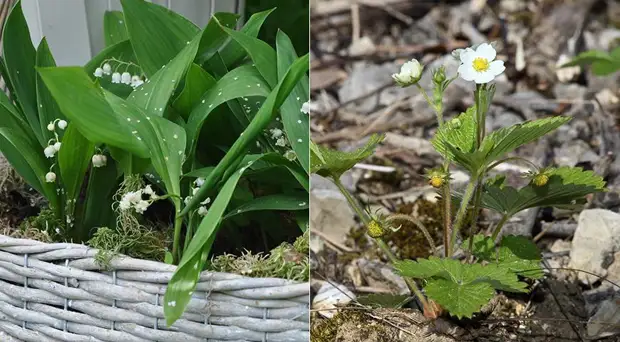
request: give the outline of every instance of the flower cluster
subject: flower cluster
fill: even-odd
[[[119,204],[119,209],[124,211],[129,209],[134,208],[137,213],[141,214],[145,212],[151,204],[159,198],[150,185],[146,185],[144,189],[140,189],[136,191],[129,192],[124,194]]]
[[[192,190],[192,195],[188,196],[184,199],[184,203],[187,205],[192,199],[194,195],[198,192],[200,187],[204,184],[204,178],[198,177],[194,182],[195,187],[192,187],[191,192]],[[211,200],[209,197],[202,201],[200,206],[197,211],[200,216],[204,216],[208,213],[207,205],[210,204]]]
[[[139,75],[132,75],[126,71],[122,73],[122,74],[116,71],[112,72],[112,68],[109,63],[104,63],[102,67],[98,67],[94,72],[94,76],[99,78],[105,75],[111,75],[111,83],[121,83],[132,86],[134,89],[141,85],[145,82]],[[134,65],[131,63],[125,63],[123,64]]]
[[[62,130],[66,129],[68,125],[67,121],[60,119],[56,119],[47,125],[47,128],[49,131],[54,133],[55,138],[48,140],[48,146],[45,147],[43,151],[46,158],[53,158],[60,149],[62,144],[58,135],[56,131],[56,127]],[[45,175],[45,179],[47,183],[52,183],[56,181],[56,174],[51,170]]]

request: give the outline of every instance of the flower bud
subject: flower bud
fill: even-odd
[[[449,179],[449,174],[446,172],[440,167],[429,170],[427,170],[427,174],[426,176],[429,181],[429,184],[435,188],[439,188],[443,186]]]
[[[121,82],[125,84],[131,84],[131,74],[127,72],[124,72],[121,76]]]
[[[94,76],[99,78],[103,76],[103,69],[101,68],[96,68],[95,73],[94,71]]]
[[[546,185],[549,179],[549,176],[543,173],[544,174],[539,174],[534,176],[532,180],[533,184],[537,186],[542,186]]]
[[[111,81],[113,83],[121,83],[121,77],[120,73],[116,72],[112,74]]]
[[[45,178],[46,182],[51,183],[55,182],[56,178],[56,174],[55,173],[50,171],[45,176]]]
[[[433,70],[433,83],[436,85],[441,85],[445,82],[446,78],[445,72],[445,68],[446,67],[442,66],[440,68]]]
[[[393,74],[392,77],[396,83],[402,87],[406,87],[417,83],[421,77],[423,66],[415,59],[414,59],[403,64],[398,74]]]
[[[107,75],[109,75],[111,72],[111,68],[110,64],[106,63],[105,63],[102,68],[102,72]]]
[[[207,208],[204,206],[200,206],[198,210],[198,214],[201,216],[205,216],[208,212]]]
[[[58,125],[59,128],[63,130],[67,127],[67,122],[64,120],[59,120]]]
[[[44,153],[47,158],[51,158],[55,156],[56,151],[55,147],[53,145],[49,145],[44,149]]]
[[[56,142],[53,146],[54,149],[57,153],[60,149],[61,147],[61,142]]]
[[[52,133],[55,129],[55,126],[53,122],[50,122],[47,126],[48,131],[52,131]]]
[[[377,220],[372,220],[367,226],[367,232],[370,237],[375,238],[379,238],[383,237],[386,233],[386,231],[382,226]]]

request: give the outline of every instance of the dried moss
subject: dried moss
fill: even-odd
[[[260,253],[254,254],[247,251],[239,256],[228,254],[220,255],[212,259],[211,268],[216,271],[239,274],[254,277],[274,277],[288,279],[298,281],[309,281],[309,262],[308,258],[309,248],[309,234],[307,230],[303,235],[298,238],[292,245],[288,243],[284,243],[270,251],[267,255]]]
[[[374,320],[360,311],[352,310],[343,310],[330,319],[325,319],[319,318],[317,314],[312,318],[311,327],[311,342],[329,342],[336,341],[338,335],[346,334],[354,340],[353,334],[360,337],[359,341],[369,341],[372,335],[372,341],[381,342],[386,342],[391,341],[383,326],[378,324],[373,324]],[[338,331],[346,327],[356,327],[351,333]]]

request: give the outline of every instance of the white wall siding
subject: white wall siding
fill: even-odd
[[[120,0],[22,0],[22,5],[30,30],[33,43],[37,47],[42,37],[46,37],[58,65],[83,65],[95,55],[104,48],[103,23],[103,17],[106,10],[122,10]],[[164,6],[186,17],[200,27],[205,27],[213,12],[236,12],[243,15],[244,0],[152,0],[151,2]]]

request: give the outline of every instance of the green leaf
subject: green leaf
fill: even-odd
[[[39,144],[34,133],[17,108],[13,105],[8,97],[5,93],[0,91],[0,127],[5,127],[30,140],[34,144]]]
[[[281,108],[281,114],[284,130],[293,150],[294,150],[300,163],[306,172],[309,173],[310,167],[309,142],[309,115],[302,113],[301,108],[304,102],[308,101],[309,97],[309,81],[306,75],[299,82],[283,104]],[[287,69],[297,58],[294,48],[288,36],[280,30],[277,35],[277,65],[278,77],[281,79],[285,74]]]
[[[166,251],[165,253],[165,257],[164,262],[165,263],[170,265],[173,264],[173,256],[171,252],[170,251]]]
[[[122,12],[118,11],[106,11],[104,15],[104,32],[105,46],[108,47],[121,42],[130,39],[126,29],[124,16]]]
[[[233,66],[240,62],[246,55],[245,50],[236,41],[232,40],[222,48],[219,54],[227,67]],[[261,27],[265,20],[275,9],[275,8],[253,14],[239,31],[251,37],[257,37]]]
[[[592,64],[596,62],[614,62],[614,59],[607,53],[603,51],[595,50],[588,50],[590,51],[585,51],[581,53],[574,58],[570,61],[560,66],[560,68],[568,67],[573,66],[580,66]]]
[[[238,162],[245,153],[247,153],[247,149],[263,131],[274,118],[277,111],[297,83],[305,74],[308,69],[309,56],[305,55],[297,60],[291,66],[286,75],[268,96],[258,112],[242,134],[234,143],[226,154],[220,161],[212,173],[206,178],[204,183],[192,200],[183,210],[181,215],[185,215],[191,210],[197,208],[201,201],[203,201],[213,189],[215,185],[227,171]]]
[[[278,82],[278,75],[277,68],[274,62],[277,58],[276,51],[266,43],[254,37],[248,35],[242,32],[233,30],[227,27],[222,24],[222,29],[246,51],[259,71],[271,88],[275,87]]]
[[[104,49],[84,66],[84,70],[92,80],[97,80],[101,86],[103,88],[121,97],[125,98],[134,90],[131,86],[121,83],[111,83],[111,76],[107,75],[100,78],[95,78],[94,73],[97,68],[102,66],[106,60],[113,58],[126,62],[137,64],[138,62],[136,58],[130,41],[126,40],[110,46],[109,46]],[[138,72],[137,68],[131,66],[130,70]]]
[[[535,243],[529,239],[523,236],[518,236],[510,235],[502,237],[498,252],[497,259],[499,267],[507,267],[512,271],[522,276],[535,279],[543,278],[544,274],[540,265],[541,259],[541,254]]]
[[[491,285],[487,283],[473,283],[459,284],[449,280],[443,279],[431,279],[424,288],[427,296],[447,310],[450,314],[455,316],[460,319],[464,317],[469,318],[478,311],[494,297],[495,291]]]
[[[184,87],[178,97],[174,100],[173,107],[180,112],[184,119],[188,119],[189,115],[194,107],[199,103],[203,94],[217,82],[212,76],[198,65],[196,64],[191,64],[186,77]]]
[[[38,113],[40,124],[40,130],[46,143],[42,146],[47,146],[47,141],[52,138],[54,138],[54,134],[47,129],[47,125],[57,119],[65,119],[65,116],[61,112],[56,102],[53,98],[40,76],[37,74],[36,81],[36,89],[38,109]],[[55,67],[56,64],[45,38],[43,38],[36,51],[36,67]]]
[[[574,204],[583,200],[583,197],[591,193],[605,191],[605,182],[602,177],[596,175],[591,171],[585,171],[581,168],[575,167],[562,167],[549,170],[546,174],[549,178],[546,184],[542,186],[537,186],[531,182],[527,186],[517,189],[509,186],[505,186],[499,181],[488,183],[484,186],[483,191],[482,203],[483,207],[511,216],[522,210],[535,207],[557,206]]]
[[[309,209],[308,198],[308,193],[303,193],[301,194],[281,194],[269,195],[255,198],[230,211],[223,219],[226,219],[245,212],[264,210],[282,210],[291,211]]]
[[[233,173],[219,191],[209,210],[198,227],[197,231],[186,249],[180,262],[168,285],[164,299],[164,312],[168,326],[172,325],[183,313],[191,297],[190,293],[194,290],[205,260],[208,255],[223,216],[237,185],[243,173],[250,164]]]
[[[473,247],[472,254],[477,258],[484,260],[493,260],[496,255],[495,244],[491,237],[480,234],[477,234],[463,242],[462,247],[465,250],[469,249],[469,241],[472,237],[474,241],[472,247]]]
[[[455,156],[447,146],[450,145],[464,153],[472,153],[475,148],[476,132],[475,121],[474,117],[476,110],[475,106],[467,108],[466,112],[462,113],[457,117],[445,123],[442,128],[438,129],[431,142],[437,151],[438,152],[445,157],[454,160]]]
[[[30,34],[21,6],[21,1],[17,1],[6,20],[3,37],[3,53],[9,78],[14,90],[13,94],[21,106],[25,118],[35,135],[41,146],[46,146],[46,141],[43,136],[39,121],[37,108],[36,87],[36,73],[35,69],[36,57],[36,51],[31,41]]]
[[[76,200],[80,194],[81,188],[94,151],[95,145],[82,136],[77,127],[69,124],[63,137],[61,148],[58,153],[58,162],[67,200]],[[70,214],[73,214],[72,210],[68,210]],[[74,203],[68,207],[73,208]]]
[[[89,231],[94,227],[101,227],[103,226],[114,227],[116,223],[116,216],[112,208],[113,200],[113,196],[118,186],[118,180],[116,167],[114,159],[108,156],[106,166],[91,169],[88,175],[88,185],[86,191],[85,203],[82,206],[82,228]],[[82,234],[87,236],[89,234]]]
[[[383,141],[384,137],[383,135],[373,134],[365,145],[357,150],[352,152],[344,152],[330,149],[315,145],[312,149],[313,153],[311,155],[311,172],[318,174],[324,177],[331,177],[335,179],[339,179],[343,173],[350,169],[356,164],[362,161],[372,155],[377,145]]]
[[[62,111],[70,121],[70,124],[76,125],[80,132],[90,141],[97,143],[103,143],[123,149],[143,158],[151,157],[149,151],[143,141],[136,139],[132,132],[134,131],[132,117],[123,116],[115,112],[104,97],[104,90],[93,83],[83,69],[78,67],[58,67],[56,68],[40,68],[39,73]]]
[[[357,297],[357,300],[361,305],[368,306],[375,308],[400,308],[411,298],[407,295],[383,294],[370,294],[363,296]]]
[[[141,0],[121,0],[125,18],[127,31],[132,45],[140,65],[148,77],[152,76],[164,65],[174,58],[199,32],[199,28],[190,21],[176,13],[156,4]]]

